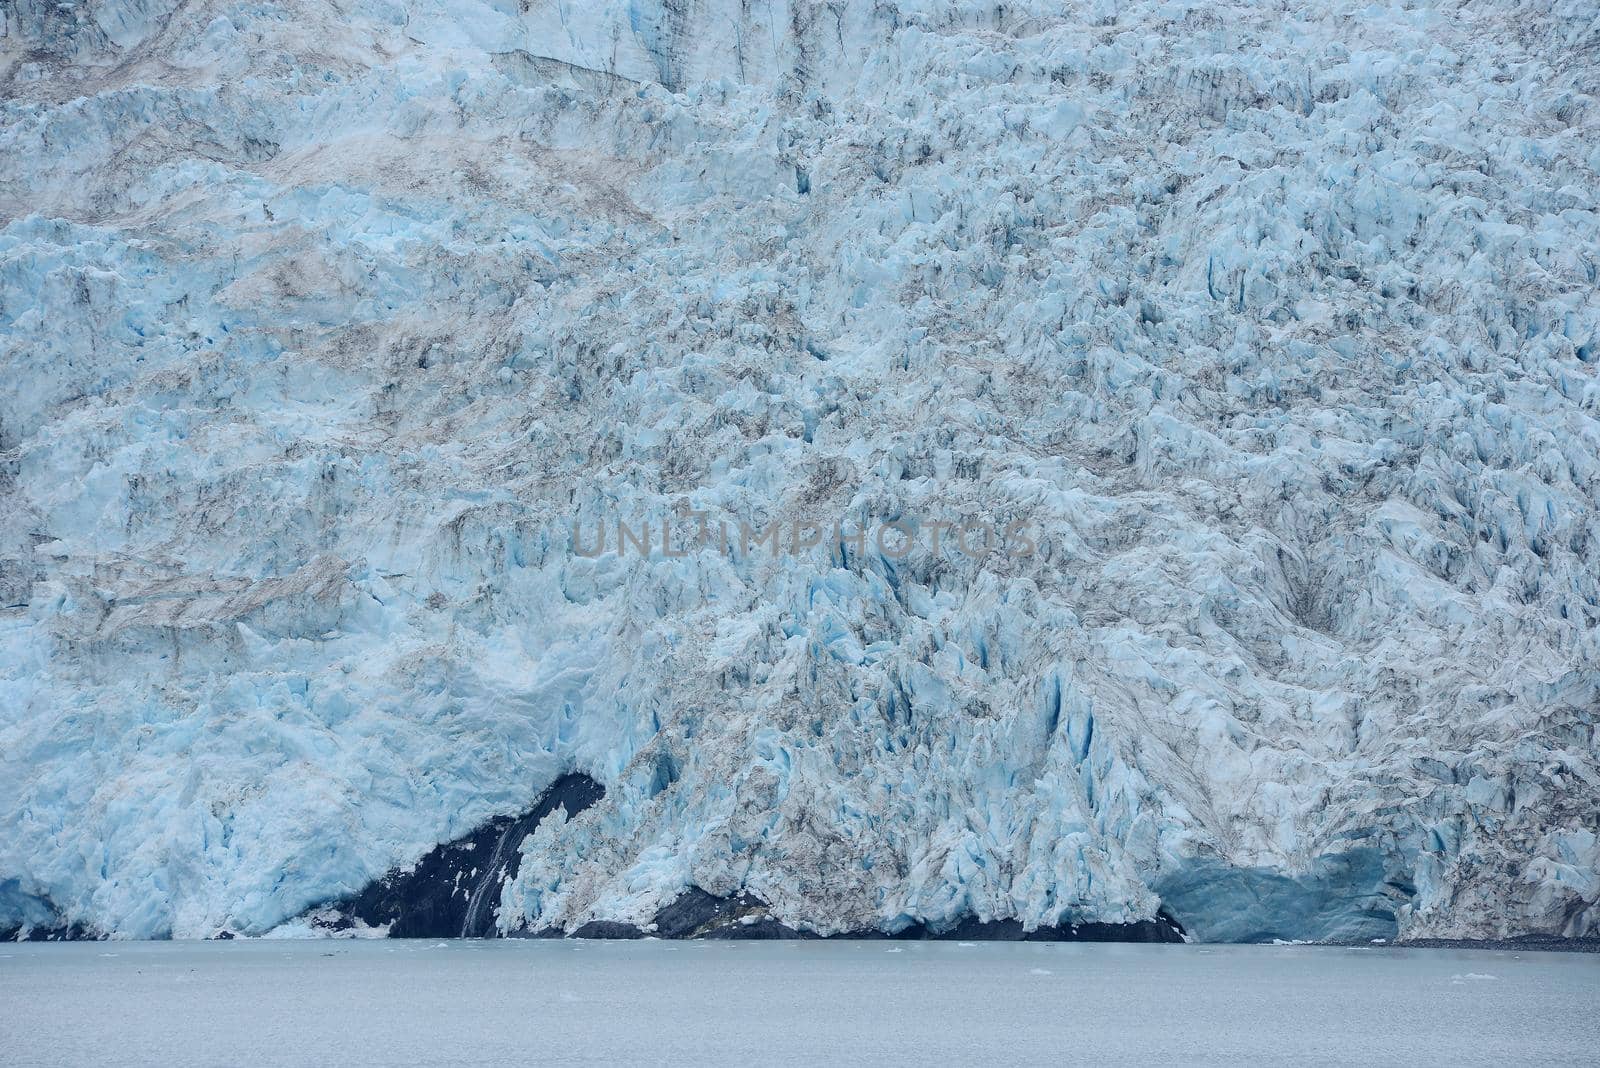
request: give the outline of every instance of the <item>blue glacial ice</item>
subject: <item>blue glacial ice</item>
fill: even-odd
[[[515,3],[504,0],[19,0],[4,7],[0,74],[0,928],[62,923],[121,938],[297,932],[303,916],[493,819],[525,812],[564,773],[593,775],[605,799],[529,835],[499,904],[502,930],[643,922],[689,887],[760,898],[782,923],[823,933],[1009,919],[1027,926],[1146,920],[1164,908],[1201,939],[1481,936],[1600,931],[1600,20],[1585,0],[1191,2]],[[1026,522],[1033,554],[824,543],[797,554],[702,543],[682,556],[573,552],[572,526],[662,524],[695,510],[755,527]]]

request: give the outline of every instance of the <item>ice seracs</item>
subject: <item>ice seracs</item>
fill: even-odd
[[[1479,4],[605,4],[119,0],[75,6],[24,0],[5,8],[0,74],[0,928],[59,926],[130,937],[268,933],[535,802],[563,774],[592,775],[605,798],[526,837],[495,914],[502,930],[645,923],[688,891],[760,901],[776,923],[820,933],[1013,920],[1025,928],[1174,917],[1201,939],[1352,939],[1596,933],[1599,917],[1600,227],[1599,22],[1578,0]],[[574,554],[571,525],[665,523],[697,510],[749,523],[1031,523],[1031,555],[821,545],[805,553]]]

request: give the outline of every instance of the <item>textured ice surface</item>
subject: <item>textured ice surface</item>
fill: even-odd
[[[266,932],[537,798],[563,772],[594,775],[606,799],[570,821],[541,824],[502,900],[502,928],[644,921],[688,887],[761,898],[780,922],[823,932],[982,920],[1128,922],[1167,909],[1205,938],[1578,935],[1600,927],[1600,384],[1600,20],[1584,0],[1458,3],[532,3],[419,0],[18,0],[5,6],[0,71],[0,927],[61,921],[124,937]],[[1031,522],[1034,556],[830,545],[797,555],[705,546],[680,559],[573,555],[570,521],[655,523],[689,507],[747,523]]]

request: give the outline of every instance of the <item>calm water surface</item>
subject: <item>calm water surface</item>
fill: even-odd
[[[820,1063],[1189,1063],[1588,1064],[1600,1064],[1600,955],[1481,951],[1076,944],[823,942],[735,943],[483,941],[449,942],[239,942],[0,944],[0,1062],[9,1065],[161,1064],[166,1065],[700,1063],[752,1065]]]

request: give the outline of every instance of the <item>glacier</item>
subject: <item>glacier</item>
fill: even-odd
[[[1176,921],[1202,941],[1600,935],[1600,13],[1583,0],[1216,1],[720,0],[11,0],[0,47],[0,928],[136,938],[313,933],[312,917],[450,843],[518,818],[567,775],[604,786],[594,805],[534,822],[498,890],[502,933],[648,924],[686,894],[746,902],[774,924],[816,934]],[[785,531],[902,523],[918,534],[907,553],[831,536],[797,550],[702,541],[586,556],[573,532],[685,526],[691,515]],[[926,532],[936,524],[1028,525],[1032,553],[935,548]]]

